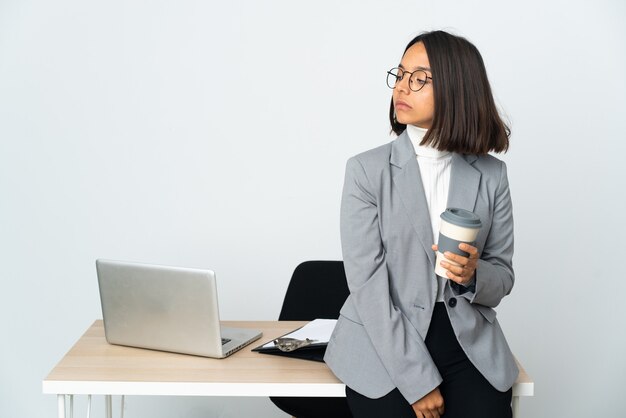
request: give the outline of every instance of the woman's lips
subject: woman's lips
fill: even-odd
[[[395,109],[398,110],[409,110],[413,108],[406,103],[402,101],[396,101],[395,104]]]

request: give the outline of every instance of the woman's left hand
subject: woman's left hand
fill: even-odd
[[[460,243],[459,248],[463,251],[469,253],[469,257],[466,257],[449,252],[448,251],[444,253],[444,257],[459,264],[459,266],[453,264],[445,261],[441,262],[441,266],[446,269],[448,278],[461,285],[468,285],[471,281],[476,269],[479,256],[477,248],[465,243]],[[434,251],[438,251],[438,246],[433,244],[432,248]]]

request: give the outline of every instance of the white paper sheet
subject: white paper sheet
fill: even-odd
[[[329,340],[337,321],[336,319],[315,319],[307,324],[303,327],[288,334],[282,337],[294,338],[301,340],[308,338],[312,340],[315,340],[314,343],[327,343]],[[275,347],[274,341],[271,341],[262,346],[265,348]]]

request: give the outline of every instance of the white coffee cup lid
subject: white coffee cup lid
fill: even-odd
[[[479,216],[472,212],[464,209],[458,208],[447,208],[441,215],[441,219],[442,219],[451,224],[463,227],[470,228],[480,228],[482,224]]]

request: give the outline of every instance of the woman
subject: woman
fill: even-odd
[[[493,310],[514,286],[512,209],[505,164],[487,153],[507,151],[510,132],[497,113],[482,59],[477,49],[465,39],[440,31],[418,35],[407,45],[399,66],[388,72],[388,84],[393,90],[390,114],[392,130],[399,136],[391,142],[348,159],[341,208],[341,233],[343,256],[350,294],[343,307],[325,356],[326,363],[346,385],[347,400],[354,417],[499,418],[511,416],[511,388],[518,375],[518,369]],[[480,217],[482,226],[474,245],[459,244],[468,257],[445,253],[445,257],[459,265],[443,262],[448,277],[437,277],[434,272],[440,214],[448,207],[456,207],[472,211]]]

